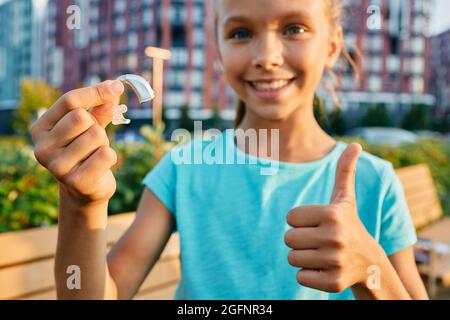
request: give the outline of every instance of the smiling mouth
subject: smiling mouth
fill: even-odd
[[[252,88],[260,92],[274,92],[279,91],[289,86],[296,78],[291,78],[293,79],[275,80],[251,81],[246,81]]]
[[[290,79],[263,80],[257,81],[245,81],[246,85],[248,85],[251,90],[256,97],[260,99],[267,100],[272,100],[280,98],[281,96],[290,86],[297,78],[292,78]]]

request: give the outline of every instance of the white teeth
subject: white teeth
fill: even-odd
[[[277,80],[279,81],[265,82],[251,82],[252,86],[253,86],[258,90],[263,91],[276,90],[281,88],[287,85],[290,82],[287,80]]]

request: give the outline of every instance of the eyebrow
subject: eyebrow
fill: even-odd
[[[307,22],[311,21],[311,17],[310,14],[306,13],[303,11],[298,11],[294,12],[289,12],[285,14],[278,17],[277,16],[277,20],[286,20],[296,18],[300,18],[307,21]],[[236,22],[241,22],[241,23],[245,22],[249,22],[253,19],[252,18],[247,16],[232,15],[228,17],[226,17],[223,21],[223,25],[225,26],[231,23]]]

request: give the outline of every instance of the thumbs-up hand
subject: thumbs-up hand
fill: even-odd
[[[350,144],[342,155],[338,164],[334,189],[329,205],[304,206],[292,209],[287,216],[287,223],[294,228],[285,233],[285,244],[292,249],[288,255],[288,261],[293,266],[302,268],[297,274],[297,282],[305,286],[328,292],[341,292],[351,286],[365,282],[368,276],[367,269],[372,264],[370,255],[382,249],[368,233],[358,216],[355,189],[355,183],[356,165],[362,149],[359,144]]]

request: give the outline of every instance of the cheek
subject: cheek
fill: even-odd
[[[223,49],[221,52],[224,71],[224,75],[232,87],[238,86],[243,84],[241,80],[245,73],[249,63],[247,60],[247,55],[243,52],[239,52],[242,50],[231,50]]]
[[[305,85],[309,84],[316,85],[320,80],[322,76],[325,62],[325,57],[324,52],[325,48],[316,44],[312,43],[305,43],[290,47],[287,53],[286,58],[286,62],[296,71],[303,81]]]

